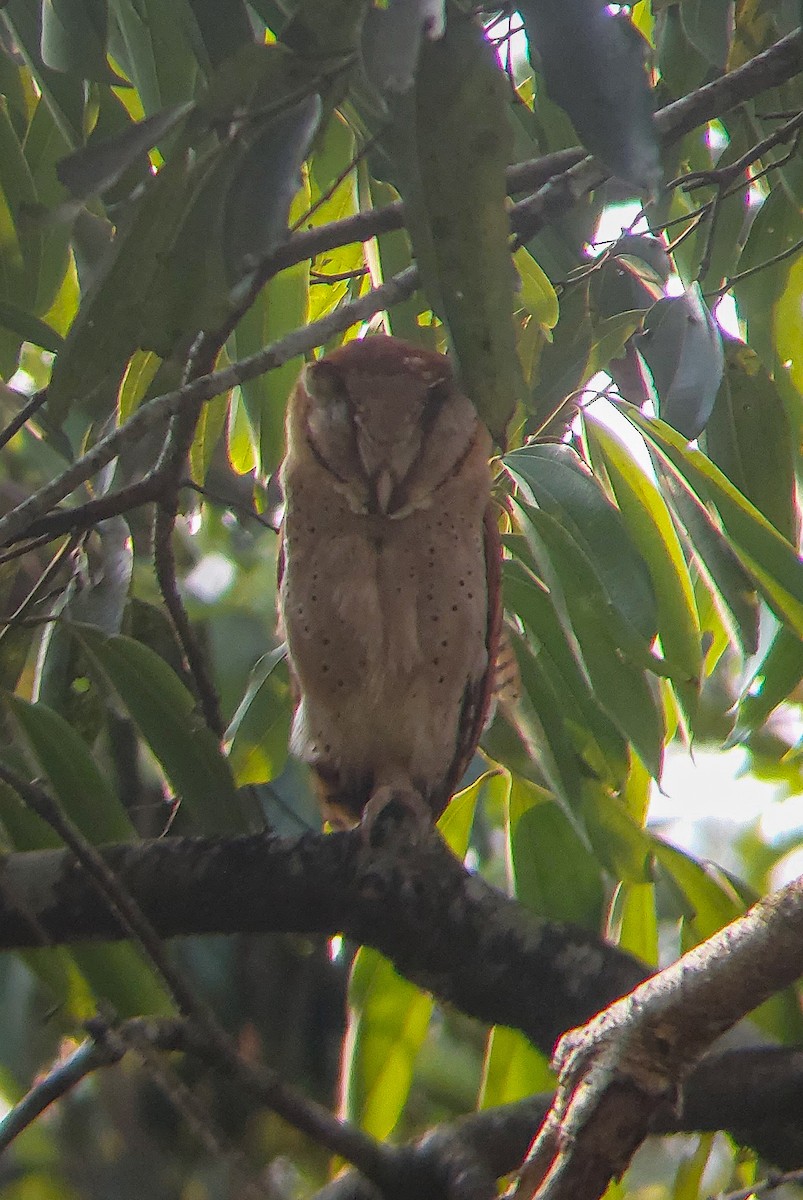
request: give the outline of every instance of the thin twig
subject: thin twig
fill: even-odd
[[[73,536],[67,539],[56,551],[36,582],[12,614],[8,617],[6,627],[0,634],[0,643],[7,630],[16,626],[22,621],[30,608],[39,600],[61,566],[64,560],[73,550],[77,544],[77,538]]]
[[[0,1153],[6,1150],[13,1140],[35,1121],[46,1108],[72,1090],[85,1078],[98,1069],[118,1061],[121,1056],[105,1045],[92,1040],[86,1040],[74,1052],[55,1066],[30,1089],[22,1099],[8,1111],[0,1121]]]
[[[42,389],[34,394],[23,406],[0,434],[0,450],[4,447],[27,422],[45,403],[47,399],[47,389]],[[9,393],[14,389],[7,389]]]
[[[180,481],[202,411],[202,404],[198,402],[174,416],[172,420],[162,470],[165,481],[164,493],[157,505],[154,522],[154,567],[161,595],[194,682],[205,721],[217,738],[222,739],[225,729],[216,690],[208,670],[204,655],[194,631],[179,591],[172,539],[179,505]]]
[[[764,1181],[755,1184],[750,1187],[725,1193],[720,1193],[710,1200],[749,1200],[754,1196],[758,1198],[769,1195],[775,1190],[787,1184],[798,1184],[803,1183],[803,1169],[795,1169],[787,1172],[769,1175]]]
[[[734,275],[729,278],[724,285],[715,291],[707,294],[706,298],[724,295],[730,288],[748,278],[795,255],[803,249],[803,237],[787,249],[756,265]]]

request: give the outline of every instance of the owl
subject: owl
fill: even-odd
[[[488,709],[500,627],[498,530],[490,502],[490,436],[468,398],[456,387],[447,358],[392,337],[375,336],[348,344],[303,369],[290,400],[287,419],[287,451],[280,473],[286,503],[279,571],[279,625],[287,644],[295,702],[290,750],[311,766],[324,819],[337,829],[372,820],[392,798],[432,822],[442,813],[474,753]]]

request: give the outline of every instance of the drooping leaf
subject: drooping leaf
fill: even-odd
[[[618,887],[611,905],[608,937],[621,949],[634,955],[655,968],[659,966],[658,949],[658,924],[656,911],[655,888],[653,882],[623,882]]]
[[[229,180],[222,213],[223,253],[230,284],[236,288],[254,269],[260,259],[268,254],[285,236],[291,203],[300,185],[300,169],[320,119],[321,105],[319,96],[312,94],[277,116],[257,132],[240,154],[235,170]]]
[[[503,1026],[496,1026],[492,1029],[487,1045],[478,1108],[488,1108],[504,1104],[513,1104],[540,1091],[551,1091],[555,1085],[555,1077],[549,1069],[549,1058],[535,1048],[522,1032]]]
[[[41,52],[43,61],[50,69],[89,80],[120,83],[124,82],[112,70],[106,57],[106,43],[108,28],[108,14],[106,0],[48,0],[42,7],[42,31]]]
[[[704,302],[698,285],[693,285],[685,294],[660,299],[647,314],[637,348],[649,368],[656,388],[659,414],[666,422],[690,439],[697,437],[705,427],[711,413],[723,375],[724,361],[721,336],[716,323]]]
[[[754,352],[741,342],[729,338],[725,344],[726,370],[706,432],[706,450],[709,457],[738,489],[774,526],[790,542],[797,542],[798,515],[796,510],[795,459],[790,426],[785,407],[776,385]]]
[[[60,181],[76,199],[86,199],[115,185],[136,160],[140,159],[183,119],[192,110],[192,104],[186,102],[171,106],[125,128],[114,136],[92,141],[59,162],[56,172]]]
[[[512,834],[511,849],[516,898],[543,920],[570,922],[595,931],[600,928],[604,899],[603,881],[599,863],[557,804],[549,802],[532,806],[522,816]],[[572,879],[572,888],[566,888],[567,875]]]
[[[113,19],[110,27],[109,48],[135,86],[146,117],[174,104],[180,104],[192,99],[198,82],[199,65],[190,40],[184,33],[185,15],[182,3],[166,4],[159,0],[109,0],[109,9]]]
[[[656,472],[661,490],[679,528],[685,535],[685,546],[718,613],[728,631],[730,642],[741,647],[745,656],[753,655],[758,648],[759,626],[759,604],[756,585],[738,559],[722,530],[709,510],[692,491],[666,468],[658,464]],[[712,633],[701,616],[701,628],[709,639]]]
[[[571,447],[561,444],[530,444],[505,456],[504,464],[542,510],[559,519],[586,554],[615,607],[645,641],[651,640],[657,629],[656,601],[649,573],[643,558],[634,545],[619,512],[607,498],[586,466]]]
[[[3,8],[2,17],[33,76],[55,119],[61,132],[70,147],[76,147],[83,143],[83,121],[85,102],[85,91],[83,81],[78,77],[53,70],[44,63],[41,52],[42,38],[42,5],[31,4],[26,0],[10,0]]]
[[[517,6],[524,20],[531,56],[538,55],[550,97],[567,111],[583,144],[616,174],[639,190],[649,193],[655,189],[660,175],[658,144],[652,124],[652,102],[645,66],[647,45],[627,16],[593,0],[563,0],[562,4],[547,0],[525,0]]]
[[[588,365],[592,349],[593,333],[589,304],[589,284],[585,283],[564,291],[560,298],[560,313],[551,341],[543,347],[540,357],[537,379],[529,405],[530,411],[529,432],[535,434],[545,428],[561,409],[565,401],[589,376]]]
[[[576,638],[596,698],[623,734],[631,740],[643,761],[655,778],[660,776],[664,731],[662,715],[643,668],[649,664],[654,670],[659,664],[651,659],[642,639],[632,629],[613,605],[583,548],[555,517],[546,512],[518,503],[516,508],[541,574],[555,599],[556,608],[568,636]]]
[[[690,41],[711,64],[721,70],[725,70],[730,49],[733,30],[733,6],[729,0],[685,0],[679,7],[681,20],[686,34]]]
[[[244,819],[229,764],[222,754],[212,733],[203,721],[190,694],[161,658],[145,646],[126,637],[105,637],[92,628],[86,626],[73,629],[74,635],[125,706],[186,808],[186,819],[194,829],[209,832],[243,831]],[[184,823],[183,812],[179,811],[180,824]]]
[[[713,507],[740,562],[755,579],[770,604],[778,614],[803,636],[803,563],[794,548],[699,450],[691,449],[679,434],[661,421],[649,418],[627,406],[619,406],[621,411],[635,424],[669,467],[709,509]]]
[[[225,734],[229,760],[237,786],[268,781],[280,774],[286,760],[291,714],[285,652],[282,647],[261,659],[253,669],[246,692]]]
[[[514,305],[513,276],[508,247],[508,221],[505,209],[505,174],[510,148],[505,82],[491,49],[478,28],[453,5],[449,8],[445,36],[422,45],[415,92],[414,137],[418,178],[404,197],[410,204],[408,226],[427,293],[445,324],[463,386],[497,440],[504,444],[506,428],[523,389],[511,317]]]
[[[784,626],[778,630],[769,647],[744,689],[739,701],[735,727],[727,743],[735,744],[744,740],[761,727],[778,705],[788,699],[803,679],[803,641],[797,633]]]
[[[689,571],[668,509],[659,492],[616,436],[588,410],[583,417],[586,434],[602,456],[614,495],[630,534],[650,573],[657,607],[657,625],[662,647],[667,658],[682,668],[687,678],[673,678],[672,683],[680,698],[688,717],[693,721],[696,710],[702,671],[702,647],[700,623]]]
[[[415,1062],[425,1039],[434,1006],[432,998],[398,975],[389,961],[369,947],[362,947],[354,959],[349,988],[349,1055],[344,1065],[346,1116],[377,1138],[386,1138],[396,1125],[409,1093]],[[466,852],[476,802],[489,777],[485,774],[456,796],[441,818],[439,828],[453,850],[462,858]]]
[[[593,694],[579,647],[567,638],[547,589],[531,576],[520,561],[504,562],[503,573],[505,603],[513,615],[521,621],[534,641],[541,670],[551,684],[557,705],[562,711],[564,729],[588,767],[615,788],[623,785],[627,772],[627,756],[625,743],[621,733],[599,705]]]
[[[89,747],[62,716],[43,704],[30,704],[10,695],[6,701],[35,759],[39,770],[44,772],[65,811],[87,838],[96,843],[130,840],[133,832],[131,823],[109,781],[99,768]]]

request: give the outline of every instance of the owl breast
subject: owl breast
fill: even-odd
[[[280,586],[280,613],[298,693],[291,734],[291,750],[311,765],[318,780],[324,814],[336,827],[357,823],[369,799],[382,787],[412,787],[437,817],[447,802],[474,750],[487,700],[496,617],[489,602],[489,562],[495,563],[496,547],[489,554],[489,436],[478,424],[477,435],[459,469],[441,484],[428,507],[417,507],[399,519],[353,511],[346,498],[330,486],[325,468],[310,456],[287,460],[282,474],[287,506],[284,530],[284,568]]]

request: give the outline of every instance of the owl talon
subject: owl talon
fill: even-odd
[[[432,812],[418,792],[412,789],[385,785],[375,791],[364,809],[360,827],[361,837],[366,845],[381,845],[389,834],[396,837],[402,829],[413,844],[422,840],[434,825]]]

